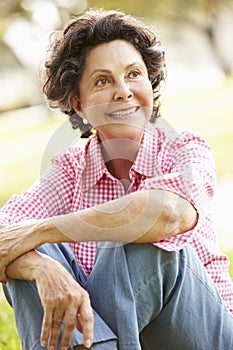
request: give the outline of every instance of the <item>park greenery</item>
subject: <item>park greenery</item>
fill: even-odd
[[[218,65],[225,75],[229,75],[233,74],[232,56],[232,41],[233,29],[232,25],[233,17],[233,0],[227,0],[134,0],[125,1],[121,0],[74,0],[70,1],[62,0],[10,0],[6,1],[0,1],[0,48],[1,52],[0,61],[0,73],[5,68],[14,65],[25,69],[31,74],[30,69],[32,68],[30,60],[25,62],[16,51],[14,45],[6,38],[10,28],[17,22],[23,24],[27,24],[29,29],[34,37],[34,42],[41,40],[40,36],[48,30],[49,32],[61,28],[67,21],[71,17],[84,11],[85,9],[93,7],[109,9],[119,9],[131,14],[145,19],[152,24],[161,22],[166,24],[173,31],[185,24],[190,26],[195,30],[201,33],[206,38]],[[22,47],[29,51],[31,48],[24,44],[23,36],[20,41]],[[23,35],[22,28],[17,31],[18,36]],[[188,40],[192,41],[191,36]],[[194,45],[198,45],[197,41]]]
[[[3,350],[21,350],[20,342],[16,331],[14,317],[11,307],[9,306],[3,298],[0,290],[0,311],[1,309],[0,316],[0,349]]]

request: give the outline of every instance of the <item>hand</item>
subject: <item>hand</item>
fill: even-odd
[[[65,350],[69,347],[74,329],[77,327],[79,331],[83,333],[83,340],[84,344],[88,349],[91,345],[93,340],[93,325],[94,323],[93,314],[88,294],[59,263],[54,262],[54,264],[50,264],[48,268],[37,272],[36,281],[38,290],[44,310],[44,315],[41,336],[41,346],[48,346],[48,350],[55,350],[63,320],[64,322],[63,334],[60,346],[60,350]]]
[[[40,241],[40,235],[38,234],[32,235],[32,232],[36,234],[36,229],[40,228],[39,221],[31,221],[24,224],[0,225],[0,282],[5,283],[10,279],[6,275],[6,267],[13,261],[18,257],[45,242]]]

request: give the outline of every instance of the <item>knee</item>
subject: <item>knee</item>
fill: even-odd
[[[179,271],[179,252],[172,252],[163,250],[150,243],[141,244],[131,243],[130,244],[112,245],[108,246],[108,245],[98,249],[97,257],[95,265],[95,272],[101,271],[101,275],[106,270],[106,266],[110,266],[108,270],[114,271],[115,269],[120,270],[127,270],[132,283],[138,284],[141,279],[146,280],[149,278],[155,278],[160,277],[160,279],[166,279],[166,275],[170,281],[172,275],[175,280]],[[109,276],[106,271],[106,276],[109,277]]]
[[[179,260],[178,253],[173,251],[166,251],[159,248],[150,243],[140,244],[136,244],[132,243],[124,246],[124,249],[126,257],[127,263],[130,273],[135,273],[137,269],[142,275],[147,271],[151,271],[152,274],[158,275],[160,272],[163,276],[168,270],[170,275],[171,274],[177,275],[178,271]]]
[[[163,303],[167,301],[178,283],[181,268],[179,260],[179,252],[170,252],[161,249],[149,243],[147,244],[133,244],[125,245],[124,247],[128,271],[132,287],[135,295],[144,294],[145,292],[150,294],[150,295],[160,299]]]

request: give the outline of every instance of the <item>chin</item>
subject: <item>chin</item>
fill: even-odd
[[[139,142],[141,142],[142,137],[144,132],[145,122],[141,125],[128,124],[124,123],[125,124],[117,123],[113,123],[115,124],[111,124],[105,125],[98,129],[98,134],[102,142],[103,141],[116,138],[118,138],[132,140]]]

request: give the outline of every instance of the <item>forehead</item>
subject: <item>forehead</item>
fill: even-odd
[[[93,69],[100,68],[110,69],[111,67],[115,67],[119,65],[127,66],[133,62],[138,62],[142,64],[144,63],[142,57],[140,53],[134,46],[134,45],[124,40],[115,40],[107,43],[100,44],[91,50],[87,56],[86,63],[86,69],[89,70]]]

